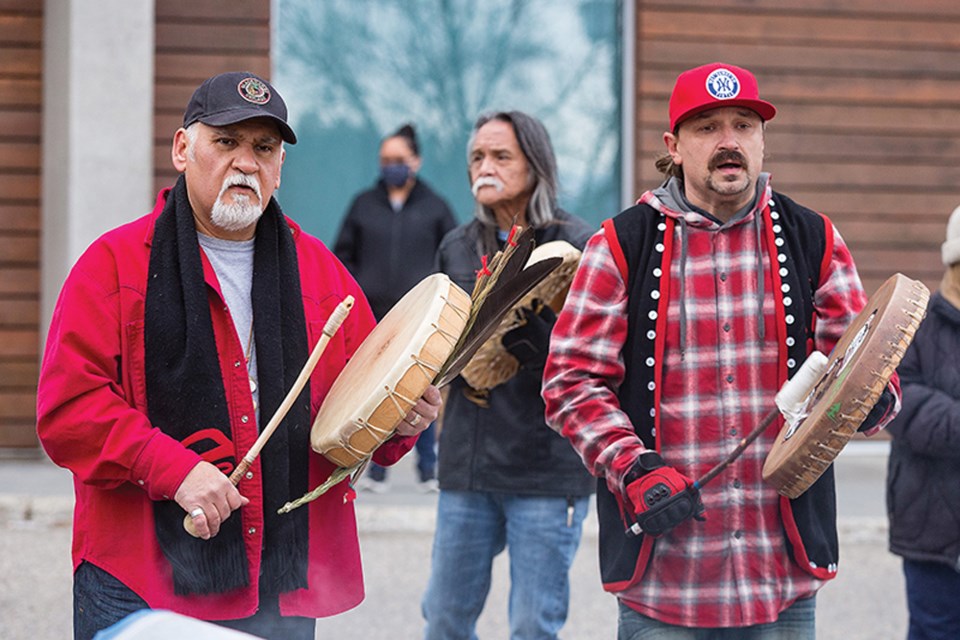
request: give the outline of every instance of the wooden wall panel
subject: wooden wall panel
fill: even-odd
[[[652,160],[662,152],[669,94],[678,74],[687,68],[720,60],[748,68],[758,76],[762,97],[777,105],[778,115],[768,124],[765,169],[772,173],[774,188],[831,217],[850,246],[869,294],[895,271],[901,271],[935,289],[942,273],[939,252],[949,214],[960,202],[960,117],[960,4],[950,0],[917,0],[907,3],[890,0],[700,0],[637,1],[637,89],[636,192],[640,192],[660,182]]]
[[[194,89],[206,78],[225,71],[247,70],[270,79],[270,0],[166,0],[156,4],[156,32],[154,146],[154,181],[156,190],[172,184],[178,177],[170,162],[170,148],[173,135],[182,122],[183,111]]]
[[[0,5],[0,407],[0,447],[35,447],[35,396],[39,342],[40,170],[41,164],[42,4],[31,0],[1,0]]]

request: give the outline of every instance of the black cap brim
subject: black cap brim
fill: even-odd
[[[268,118],[274,121],[277,125],[280,131],[282,139],[289,144],[296,144],[297,138],[291,127],[279,117],[264,112],[263,109],[254,107],[247,109],[248,108],[233,109],[216,114],[206,115],[196,120],[211,126],[225,126],[256,118]]]

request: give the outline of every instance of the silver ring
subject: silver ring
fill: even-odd
[[[204,510],[200,507],[196,507],[198,508],[193,509],[190,513],[191,518],[195,518],[201,515],[204,515]]]
[[[416,426],[420,423],[422,419],[422,415],[418,413],[414,412],[415,416],[413,420],[409,421],[410,425],[415,427]]]

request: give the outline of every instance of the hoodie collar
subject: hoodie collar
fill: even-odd
[[[733,216],[725,224],[712,214],[690,203],[684,194],[683,180],[675,177],[670,178],[659,187],[651,192],[646,193],[640,201],[653,207],[665,215],[679,220],[682,218],[687,225],[705,228],[720,228],[724,226],[731,226],[748,220],[751,214],[756,214],[757,203],[764,203],[770,198],[770,174],[766,172],[761,172],[758,179],[753,199]]]
[[[764,285],[762,246],[762,216],[760,210],[773,195],[769,183],[770,173],[762,172],[759,177],[754,197],[750,203],[735,214],[728,222],[724,223],[711,214],[689,203],[683,193],[683,181],[675,177],[669,179],[660,187],[654,191],[645,193],[639,202],[649,205],[664,215],[673,218],[680,227],[679,286],[679,333],[681,361],[684,357],[687,345],[686,290],[686,271],[688,240],[688,226],[713,230],[753,221],[756,235],[756,260],[758,327],[758,338],[763,341],[765,334],[765,329],[763,313]]]

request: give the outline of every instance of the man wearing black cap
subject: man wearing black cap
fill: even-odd
[[[152,213],[101,236],[79,259],[64,284],[52,321],[38,387],[38,434],[49,456],[75,474],[74,563],[74,637],[87,638],[139,608],[163,608],[267,637],[314,638],[314,618],[336,614],[357,605],[364,595],[350,486],[343,482],[306,507],[280,516],[277,508],[322,482],[334,467],[310,451],[309,434],[313,417],[337,374],[375,323],[356,281],[324,246],[283,215],[275,198],[287,144],[296,143],[282,98],[268,82],[250,73],[236,72],[211,77],[195,91],[173,140],[172,161],[181,175],[173,187],[162,190]],[[227,478],[292,387],[334,307],[349,294],[357,301],[302,393],[247,473],[234,487]],[[438,416],[439,394],[432,386],[374,458],[380,464],[392,464],[410,449],[417,434]],[[187,512],[200,538],[191,537],[182,526]]]
[[[777,391],[814,349],[827,354],[866,301],[853,260],[842,238],[829,220],[774,191],[762,169],[765,123],[777,114],[772,104],[760,99],[756,79],[747,69],[717,62],[688,70],[678,77],[669,104],[670,129],[662,135],[667,152],[656,164],[668,179],[657,189],[644,193],[638,204],[605,223],[586,246],[578,273],[553,332],[544,378],[547,423],[569,439],[598,481],[601,575],[605,588],[619,597],[619,638],[813,638],[815,593],[836,574],[838,555],[832,468],[799,499],[789,501],[762,480],[762,465],[779,428],[771,428],[701,492],[694,482],[727,456],[768,412]],[[896,413],[896,384],[863,428],[872,434]]]

